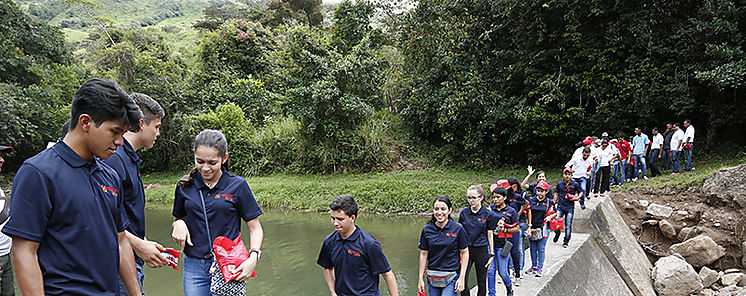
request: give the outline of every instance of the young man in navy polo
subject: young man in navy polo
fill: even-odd
[[[63,140],[25,161],[15,176],[11,200],[10,219],[1,231],[12,237],[12,257],[16,277],[22,295],[117,295],[119,275],[122,279],[131,295],[140,295],[132,252],[124,231],[128,223],[122,209],[121,186],[116,173],[98,158],[105,159],[114,154],[118,146],[123,144],[123,135],[130,126],[135,132],[142,114],[129,96],[112,80],[92,79],[85,82],[76,92],[72,101],[70,130]]]
[[[583,191],[580,189],[580,185],[572,179],[573,170],[569,167],[563,169],[563,180],[558,183],[555,190],[554,202],[557,206],[558,217],[562,217],[564,220],[564,227],[565,233],[563,243],[564,248],[568,247],[569,242],[571,238],[572,227],[572,223],[574,212],[575,201],[580,200],[583,195]],[[559,237],[559,230],[556,230],[553,242],[556,243]]]
[[[124,136],[123,145],[118,147],[116,153],[103,161],[116,171],[122,184],[122,194],[124,210],[130,225],[125,229],[126,236],[135,254],[136,267],[138,282],[142,291],[144,277],[143,264],[147,263],[150,268],[160,268],[169,262],[161,253],[165,249],[159,243],[145,239],[145,196],[143,184],[140,175],[140,166],[142,162],[136,152],[141,148],[152,148],[159,133],[162,118],[166,115],[163,109],[155,100],[144,94],[132,92],[131,97],[143,113],[143,118],[137,123],[140,128],[138,132],[126,132]],[[128,295],[124,286],[120,280],[120,295]]]
[[[331,221],[336,230],[325,238],[316,263],[324,268],[323,272],[324,278],[329,288],[331,295],[348,296],[357,295],[376,296],[381,294],[378,289],[379,281],[379,275],[383,275],[390,295],[395,296],[399,295],[395,277],[391,269],[379,243],[372,236],[355,225],[358,209],[355,199],[350,195],[343,195],[334,199],[330,205],[331,211]]]

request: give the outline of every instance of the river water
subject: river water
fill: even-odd
[[[248,295],[329,295],[322,273],[322,268],[315,263],[324,238],[334,230],[328,213],[310,213],[264,209],[264,214],[259,218],[264,231],[263,254],[256,269],[258,277],[247,281]],[[420,232],[429,217],[415,216],[385,215],[361,213],[355,223],[363,230],[370,233],[379,241],[396,277],[401,295],[415,295],[417,287],[417,270],[419,251],[417,247]],[[183,295],[182,284],[182,274],[168,267],[153,270],[145,266],[145,291],[147,295],[155,296],[168,295]],[[155,240],[167,247],[176,247],[170,236],[172,218],[169,206],[155,206],[146,209],[147,235],[150,240]],[[380,288],[382,295],[389,295],[385,283],[381,277]],[[248,245],[248,232],[244,223],[243,228],[243,239]]]

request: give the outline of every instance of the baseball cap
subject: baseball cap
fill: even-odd
[[[585,138],[583,142],[584,145],[587,145],[592,143],[592,137],[589,136]]]
[[[14,148],[10,146],[6,146],[0,145],[0,152],[13,151],[14,149]]]
[[[602,135],[602,137],[608,137],[609,136],[607,132],[603,132]]]
[[[497,185],[505,189],[509,188],[510,186],[510,184],[508,180],[503,179],[496,181],[496,185]]]
[[[567,167],[563,170],[563,174],[567,172],[572,173],[573,173],[573,170],[571,168]]]
[[[540,181],[539,183],[538,181],[537,187],[541,188],[548,191],[549,189],[549,187],[548,183],[544,181]]]

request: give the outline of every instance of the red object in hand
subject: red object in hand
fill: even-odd
[[[426,296],[426,293],[423,291],[417,291],[417,296]]]
[[[226,283],[237,278],[242,273],[238,268],[245,260],[249,259],[249,253],[246,248],[239,235],[235,240],[230,240],[229,238],[222,236],[218,236],[213,243],[213,247],[218,265]],[[256,272],[254,271],[251,276],[252,278],[256,277]]]
[[[171,266],[174,270],[179,271],[178,267],[178,262],[180,255],[181,252],[172,248],[165,248],[165,250],[160,254],[163,254],[166,258],[168,262],[167,266]]]
[[[565,198],[569,200],[572,199],[576,198],[576,196],[574,196],[576,195],[566,194]]]

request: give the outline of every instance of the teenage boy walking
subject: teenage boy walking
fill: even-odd
[[[331,295],[347,296],[358,295],[375,296],[380,295],[379,288],[379,275],[383,275],[390,295],[395,296],[399,295],[395,277],[382,250],[381,246],[373,236],[357,227],[355,223],[358,212],[358,206],[352,195],[343,195],[334,199],[330,205],[331,222],[336,230],[325,238],[316,263],[324,268],[323,274]]]
[[[683,144],[682,145],[682,149],[684,153],[685,160],[685,164],[684,171],[687,172],[692,170],[692,152],[694,144],[694,140],[695,130],[691,124],[691,120],[687,119],[683,123],[685,128]]]
[[[143,264],[147,263],[150,268],[160,268],[169,262],[161,253],[165,249],[159,243],[147,240],[145,236],[145,196],[143,184],[140,175],[140,166],[142,162],[136,152],[141,148],[152,148],[159,133],[161,121],[165,115],[163,108],[154,100],[148,96],[140,93],[131,93],[131,97],[140,109],[144,117],[137,122],[139,126],[139,132],[128,132],[124,133],[123,145],[118,147],[116,153],[103,161],[116,171],[122,186],[123,208],[130,225],[125,230],[126,236],[135,254],[136,272],[139,285],[142,291],[144,277]],[[120,295],[128,295],[127,291],[120,280]]]
[[[652,129],[653,139],[650,150],[651,177],[660,176],[661,174],[656,163],[661,152],[664,144],[664,140],[663,136],[659,133],[658,128],[655,127]]]
[[[673,134],[670,146],[671,151],[670,152],[670,156],[672,163],[672,171],[671,175],[678,175],[680,168],[680,163],[679,154],[681,151],[684,139],[684,133],[681,129],[679,123],[674,123],[673,128],[674,126],[674,134]]]
[[[643,133],[638,126],[635,130],[636,135],[632,141],[632,153],[634,164],[633,182],[639,180],[639,171],[641,166],[643,177],[641,178],[647,179],[647,171],[645,157],[648,151],[648,146],[650,143],[648,136]]]
[[[14,279],[13,268],[11,260],[11,251],[12,241],[10,237],[0,233],[0,296],[10,296],[15,295],[14,288]],[[9,217],[9,210],[10,206],[9,201],[2,188],[0,188],[0,230],[4,227]],[[14,151],[12,147],[0,145],[0,170],[4,162],[3,154]]]
[[[70,130],[63,140],[24,162],[15,176],[11,200],[10,219],[1,231],[12,237],[12,258],[20,291],[24,295],[115,295],[119,292],[118,276],[122,278],[130,295],[141,295],[137,282],[132,251],[124,231],[128,223],[123,213],[121,184],[112,169],[101,161],[114,154],[117,147],[123,145],[123,135],[128,128],[137,131],[141,113],[130,97],[112,80],[92,79],[85,82],[75,93],[72,101]]]
[[[674,131],[672,123],[667,123],[666,130],[664,134],[664,139],[663,146],[661,151],[663,166],[663,170],[669,170],[671,165],[670,162],[670,151],[671,141]]]

